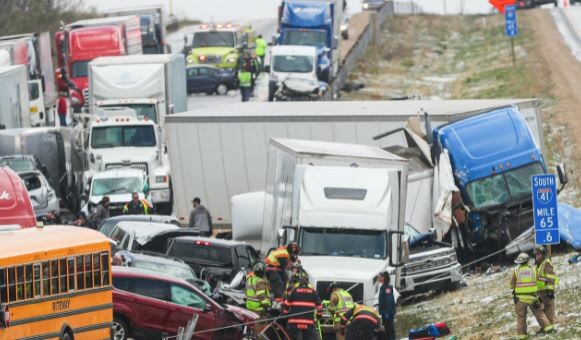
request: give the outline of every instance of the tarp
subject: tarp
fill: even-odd
[[[331,16],[329,4],[325,2],[313,2],[309,1],[307,2],[287,2],[285,5],[283,15],[281,21],[282,25],[287,25],[295,27],[308,28],[322,27],[331,23]]]
[[[559,230],[561,241],[570,245],[576,250],[581,250],[581,209],[565,204],[561,203],[558,206],[558,214]],[[525,252],[533,249],[535,245],[534,226],[525,231],[509,244],[505,248],[507,255],[515,254],[521,252]]]

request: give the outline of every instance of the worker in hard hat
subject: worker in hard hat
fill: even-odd
[[[535,257],[538,293],[539,299],[543,306],[546,315],[550,322],[554,325],[556,321],[555,304],[554,300],[555,296],[555,289],[558,283],[559,279],[555,271],[554,266],[547,254],[547,249],[543,246],[537,246],[534,251]]]

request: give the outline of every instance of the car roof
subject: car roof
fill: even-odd
[[[161,254],[157,254],[137,253],[124,250],[121,250],[116,253],[119,254],[126,254],[133,259],[140,260],[148,262],[152,262],[162,264],[168,264],[179,265],[185,268],[191,268],[187,264],[180,260],[175,258],[167,257]]]
[[[133,232],[138,243],[142,244],[146,242],[156,235],[157,235],[170,230],[176,230],[181,228],[177,226],[172,224],[149,222],[129,221],[122,221],[115,226],[124,230],[128,232]]]
[[[116,273],[117,274],[121,274],[125,276],[144,278],[148,278],[166,281],[168,282],[177,283],[193,286],[186,281],[166,274],[154,272],[152,271],[138,268],[122,266],[112,266],[112,272],[114,277]]]
[[[12,160],[10,159],[19,160],[24,159],[35,160],[35,158],[33,155],[17,154],[13,154],[15,155],[0,156],[0,160]]]
[[[217,245],[227,247],[229,247],[241,245],[247,245],[246,243],[238,241],[213,238],[204,237],[188,236],[180,236],[175,238],[176,241],[180,241],[186,243],[193,243],[197,241],[209,242],[213,245]]]
[[[110,221],[130,221],[141,222],[139,221],[147,222],[166,223],[174,221],[178,222],[176,216],[160,215],[120,215],[118,216],[110,217],[104,221],[104,223]]]
[[[37,170],[25,170],[27,171],[22,171],[18,172],[18,174],[21,178],[23,176],[34,175],[39,176],[43,176],[42,172],[41,172]]]

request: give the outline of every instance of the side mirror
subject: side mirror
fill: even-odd
[[[269,73],[270,71],[270,65],[264,65],[264,71],[265,73]]]
[[[563,188],[568,182],[568,176],[566,172],[565,164],[563,163],[562,163],[558,165],[557,166],[556,168],[559,179],[559,180]]]
[[[409,236],[401,231],[389,231],[389,260],[390,266],[395,267],[400,267],[404,265],[409,259]]]

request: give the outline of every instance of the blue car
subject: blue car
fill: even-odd
[[[209,95],[216,93],[216,94],[223,95],[227,93],[228,91],[236,88],[236,76],[234,72],[207,65],[193,65],[186,68],[187,92],[188,94],[193,93],[205,93]]]

